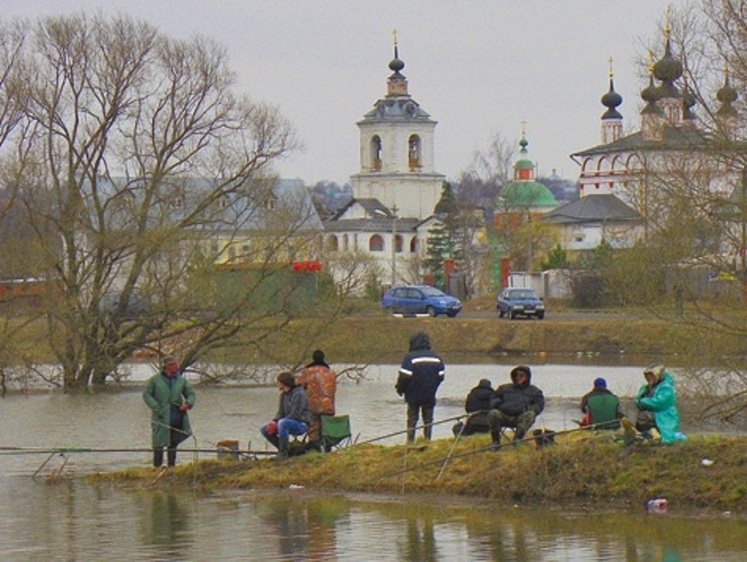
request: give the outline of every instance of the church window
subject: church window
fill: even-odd
[[[409,137],[408,146],[408,157],[409,167],[412,169],[421,167],[421,138],[417,135],[413,135]]]
[[[264,205],[266,210],[271,211],[275,210],[277,206],[277,199],[274,195],[270,195],[265,201]]]
[[[349,247],[348,236],[347,234],[344,234],[342,238],[342,247],[343,251],[347,251]]]
[[[381,139],[378,135],[374,135],[371,140],[371,146],[370,144],[371,154],[371,164],[372,170],[377,171],[381,170],[382,164],[382,143]]]
[[[394,236],[394,248],[396,253],[402,253],[403,249],[403,237],[398,234]]]
[[[381,235],[375,234],[370,237],[369,242],[369,251],[374,252],[382,252],[384,248],[384,241]]]
[[[410,242],[410,253],[416,253],[417,251],[417,237],[413,237]]]
[[[330,251],[334,252],[338,250],[338,239],[336,235],[330,235],[327,240],[327,249]]]

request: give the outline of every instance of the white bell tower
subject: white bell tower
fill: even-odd
[[[350,177],[355,198],[375,198],[388,208],[398,207],[400,215],[424,219],[432,215],[434,208],[440,197],[444,175],[435,172],[434,155],[434,132],[436,123],[408,93],[407,78],[399,72],[406,66],[398,56],[397,38],[394,30],[394,57],[388,66],[393,72],[387,80],[387,93],[385,97],[376,101],[373,108],[357,123],[360,133],[360,172]]]

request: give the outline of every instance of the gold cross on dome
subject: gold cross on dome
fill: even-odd
[[[396,29],[392,29],[393,43],[396,46],[398,44],[397,37],[397,31]]]
[[[609,67],[608,73],[610,78],[613,77],[613,64],[612,66],[613,61],[613,57],[611,56],[610,55],[608,59]]]

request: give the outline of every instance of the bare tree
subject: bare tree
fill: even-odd
[[[55,281],[58,292],[46,310],[50,343],[62,370],[66,389],[103,382],[118,364],[143,347],[178,346],[187,365],[253,324],[255,341],[289,320],[287,284],[277,267],[305,251],[302,233],[307,217],[276,210],[270,164],[295,147],[291,128],[274,108],[236,96],[224,49],[204,37],[181,41],[168,38],[148,24],[123,17],[109,19],[81,16],[44,18],[26,31],[28,38],[21,46],[22,116],[1,149],[3,178],[25,208],[24,220],[36,239],[36,252],[28,252],[44,276]],[[248,272],[243,283],[229,283],[216,263],[242,262]],[[272,221],[258,222],[272,210]],[[280,306],[265,306],[275,297]]]

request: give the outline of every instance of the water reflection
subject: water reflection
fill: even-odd
[[[301,489],[270,492],[235,492],[208,495],[154,491],[131,491],[83,485],[77,481],[47,486],[16,477],[0,491],[3,512],[0,524],[4,560],[187,560],[428,561],[507,561],[518,562],[562,560],[587,561],[650,561],[701,560],[742,561],[747,544],[744,521],[694,518],[673,514],[662,516],[609,512],[585,513],[579,510],[518,507],[464,498],[386,497],[363,495],[318,495]]]
[[[160,556],[166,556],[171,559],[182,560],[189,558],[189,539],[191,523],[189,511],[183,504],[176,495],[159,491],[137,494],[143,505],[147,510],[142,520],[144,545],[153,547],[153,551]]]

